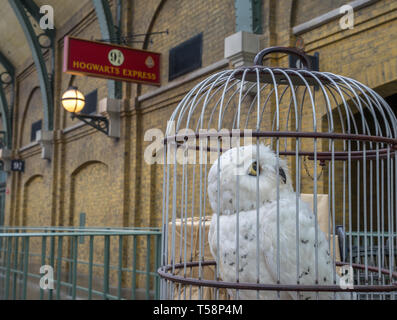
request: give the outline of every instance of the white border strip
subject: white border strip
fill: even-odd
[[[21,153],[25,152],[26,151],[39,145],[39,142],[38,141],[34,141],[18,149],[18,152]]]
[[[299,35],[305,33],[314,29],[331,21],[339,18],[343,16],[340,12],[340,8],[337,8],[306,22],[296,26],[292,30],[294,35]],[[380,0],[357,0],[346,4],[349,5],[355,10],[368,6]]]

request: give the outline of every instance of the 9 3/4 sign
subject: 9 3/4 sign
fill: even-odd
[[[17,172],[24,172],[25,166],[25,162],[22,160],[12,160],[11,163],[11,170]]]
[[[114,49],[110,51],[108,55],[109,62],[113,65],[119,67],[117,66],[121,66],[124,62],[124,57],[123,53],[120,50]]]

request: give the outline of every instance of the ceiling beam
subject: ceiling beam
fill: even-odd
[[[6,97],[3,87],[2,83],[0,86],[0,111],[2,115],[2,121],[5,134],[4,139],[6,141],[1,141],[1,144],[0,149],[4,147],[11,149],[11,139],[12,135],[11,130],[11,123],[10,114]]]
[[[9,73],[12,78],[15,76],[15,68],[8,58],[0,51],[0,63],[5,69],[7,73]]]
[[[39,7],[35,4],[33,0],[24,0],[20,1],[8,0],[22,28],[30,48],[37,71],[39,78],[40,87],[42,96],[44,111],[44,130],[49,131],[53,130],[53,112],[54,108],[53,93],[53,79],[48,72],[39,39],[35,32],[27,13],[28,11],[39,24],[41,16]],[[52,53],[54,53],[55,29],[50,31],[45,32],[51,41],[51,47]]]
[[[12,146],[12,114],[11,110],[13,106],[14,98],[15,90],[14,92],[15,86],[15,68],[6,56],[0,51],[0,63],[6,71],[10,78],[10,82],[4,83],[0,80],[0,111],[2,115],[2,120],[4,131],[4,136],[1,147],[6,147],[11,150]],[[3,85],[8,84],[12,86],[11,91],[11,97],[10,102],[8,102]]]

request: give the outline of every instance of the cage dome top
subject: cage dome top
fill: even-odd
[[[252,67],[243,67],[219,72],[210,76],[195,86],[182,100],[171,115],[166,132],[166,140],[182,134],[186,136],[193,133],[197,136],[201,130],[214,130],[218,132],[222,130],[251,129],[254,136],[284,138],[293,137],[335,139],[368,143],[368,149],[376,149],[380,143],[384,146],[388,145],[393,150],[397,144],[397,121],[393,110],[379,94],[365,85],[353,79],[328,72],[311,71],[310,60],[305,52],[297,48],[281,47],[270,47],[258,53]],[[262,64],[266,55],[274,52],[297,56],[302,63],[303,69],[294,68],[268,67]]]

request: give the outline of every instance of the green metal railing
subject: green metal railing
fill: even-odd
[[[397,233],[381,232],[356,232],[354,231],[350,233],[346,233],[345,244],[348,252],[346,260],[349,261],[351,255],[352,263],[364,263],[368,265],[377,266],[384,268],[390,268],[394,271],[396,267],[397,251]],[[341,242],[341,247],[343,247],[343,239]],[[352,247],[353,248],[349,249],[351,241]]]
[[[58,299],[159,299],[159,280],[157,272],[160,262],[161,231],[154,228],[98,228],[30,227],[24,228],[0,227],[0,299]],[[41,274],[39,269],[43,266],[48,266],[51,272]]]
[[[397,233],[383,232],[360,232],[355,231],[346,233],[345,238],[340,241],[341,252],[345,245],[345,261],[366,266],[379,268],[378,272],[366,270],[354,270],[354,284],[387,285],[393,282],[391,274],[397,270],[396,261],[397,263]],[[397,292],[387,293],[375,292],[373,293],[359,293],[357,297],[359,299],[365,300],[369,299],[372,300],[376,299],[381,300],[396,300]],[[388,270],[390,274],[381,273],[380,269]]]

